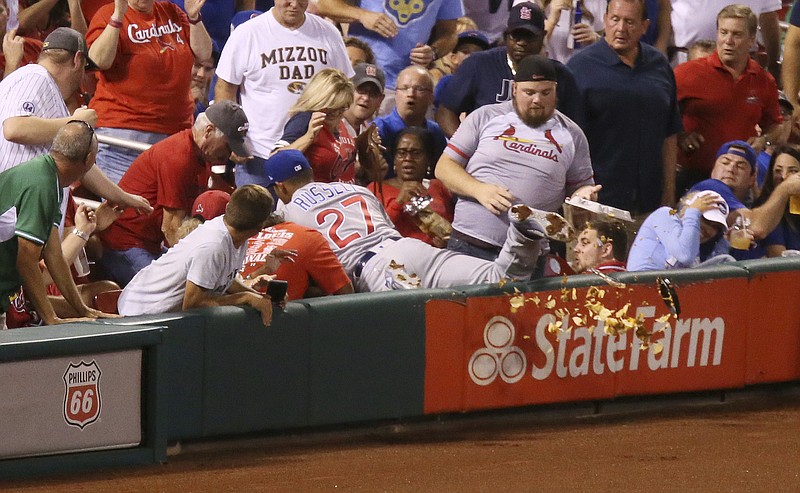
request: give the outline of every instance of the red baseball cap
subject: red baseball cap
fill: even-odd
[[[205,221],[210,220],[224,214],[226,207],[230,200],[230,195],[224,191],[216,190],[209,190],[199,195],[194,202],[192,209],[192,216],[201,218]]]

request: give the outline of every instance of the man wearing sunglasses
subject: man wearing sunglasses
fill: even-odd
[[[86,306],[79,293],[63,255],[58,227],[62,216],[60,205],[64,197],[64,188],[83,177],[94,165],[98,142],[91,127],[83,121],[71,121],[58,130],[49,154],[40,156],[0,174],[0,328],[5,328],[5,314],[9,307],[20,295],[19,288],[23,287],[27,298],[46,325],[110,316]],[[81,318],[74,319],[59,318],[48,298],[39,262],[42,257],[49,272],[65,299]]]

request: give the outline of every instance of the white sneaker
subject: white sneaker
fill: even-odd
[[[538,238],[545,237],[556,241],[567,242],[574,238],[575,232],[571,224],[559,214],[535,209],[523,204],[519,204],[512,206],[509,210],[508,215],[512,223],[524,234],[533,238]]]

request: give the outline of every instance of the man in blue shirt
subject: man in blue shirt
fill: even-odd
[[[605,38],[587,47],[572,57],[567,65],[574,74],[583,97],[587,119],[583,127],[589,142],[596,182],[602,186],[599,196],[600,202],[630,211],[635,215],[643,216],[663,205],[673,205],[675,201],[675,177],[678,133],[682,128],[673,73],[665,56],[654,48],[640,41],[649,25],[643,0],[611,0],[604,18]]]
[[[434,143],[434,160],[431,164],[432,168],[438,160],[447,144],[446,137],[437,123],[427,119],[425,115],[433,102],[433,81],[427,70],[418,66],[410,66],[403,70],[397,78],[396,106],[390,114],[377,118],[375,122],[380,134],[382,143],[386,149],[384,156],[389,166],[387,178],[395,176],[394,167],[394,150],[397,137],[402,130],[410,126],[415,126],[425,128],[432,134]],[[433,177],[433,169],[429,169],[429,176]]]
[[[459,126],[459,115],[463,112],[469,113],[484,105],[504,102],[511,99],[511,88],[519,62],[527,56],[541,53],[545,32],[544,28],[545,18],[541,9],[533,2],[522,2],[513,7],[509,16],[508,26],[505,33],[505,46],[475,53],[465,60],[452,77],[437,109],[435,118],[447,136],[451,136]],[[557,76],[557,88],[558,110],[580,125],[583,124],[583,103],[573,75],[568,68],[559,62],[553,61]]]

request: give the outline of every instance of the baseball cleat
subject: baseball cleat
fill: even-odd
[[[571,224],[559,214],[535,209],[523,204],[517,204],[510,208],[508,214],[511,221],[524,233],[538,237],[545,237],[556,241],[567,242],[573,239],[575,232]]]

